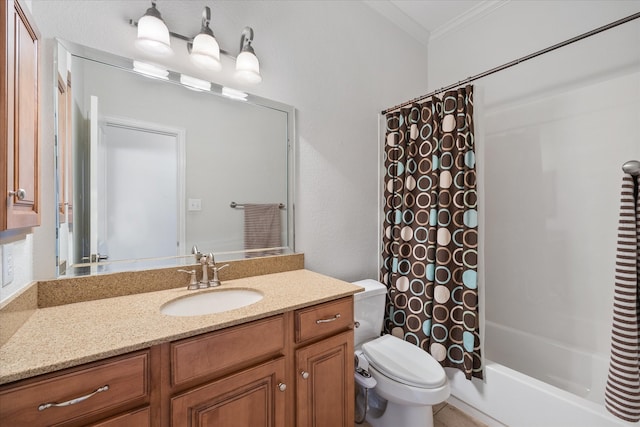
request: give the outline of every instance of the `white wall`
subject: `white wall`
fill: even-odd
[[[479,121],[483,135],[478,166],[484,176],[485,294],[484,314],[488,322],[485,349],[487,357],[598,402],[602,402],[609,348],[617,225],[622,162],[640,158],[640,50],[640,24],[637,20],[475,82],[483,118]],[[465,26],[443,34],[429,43],[429,88],[442,87],[640,11],[640,3],[629,1],[569,1],[563,2],[511,1],[500,5],[489,14],[468,20]],[[494,345],[505,334],[501,328],[521,334],[520,340]]]
[[[167,0],[159,2],[158,6],[170,28],[178,33],[190,34],[198,32],[202,6],[212,6],[214,30],[222,48],[235,52],[242,26],[252,25],[256,33],[254,47],[261,63],[264,82],[250,92],[292,105],[297,109],[296,250],[305,253],[306,265],[313,270],[347,280],[377,276],[378,249],[378,154],[377,115],[379,111],[426,91],[427,64],[425,47],[394,27],[363,3],[355,1],[318,1],[290,2],[268,1],[218,2]],[[121,55],[143,57],[134,51],[135,29],[126,23],[127,18],[138,19],[150,4],[146,1],[56,1],[32,0],[32,8],[37,24],[44,38],[58,37]],[[54,242],[53,208],[52,166],[43,167],[44,201],[50,203],[51,212],[43,212],[44,231],[36,231],[34,238],[35,279],[54,276]],[[191,71],[184,47],[176,41],[173,68],[179,71]],[[53,165],[52,128],[51,124],[43,139],[43,163]],[[217,83],[236,86],[226,72],[219,77],[210,77]],[[193,16],[193,24],[184,25],[176,19]],[[53,114],[51,104],[44,114]],[[46,85],[53,79],[45,75]]]
[[[639,1],[613,0],[508,0],[497,4],[477,16],[469,15],[465,19],[457,21],[460,25],[438,33],[437,37],[431,39],[429,44],[428,85],[431,91],[519,58],[640,11]],[[522,70],[522,64],[512,70],[519,70],[516,77],[510,76],[511,72],[501,72],[481,81],[485,83],[500,79],[491,89],[495,94],[487,93],[488,103],[516,99],[523,96],[519,93],[514,94],[516,78],[526,88],[537,90],[545,85],[559,87],[574,80],[579,69],[587,65],[590,73],[611,70],[611,65],[604,62],[612,57],[618,62],[612,65],[629,66],[635,56],[626,60],[618,55],[620,47],[610,43],[613,32],[627,31],[619,28],[592,38],[588,45],[583,42],[578,42],[568,49],[564,48],[532,60],[527,64],[538,64],[537,74]],[[629,38],[623,41],[623,46],[637,45],[638,33],[632,31]],[[603,46],[603,50],[598,50],[600,58],[591,57],[589,53],[596,46]],[[544,69],[544,64],[554,64],[556,68]]]

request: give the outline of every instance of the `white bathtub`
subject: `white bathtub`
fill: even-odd
[[[609,414],[603,406],[488,360],[485,360],[485,379],[468,381],[462,372],[456,369],[446,368],[448,378],[451,384],[452,396],[448,402],[492,427],[506,426],[517,427],[625,427],[639,424],[624,422]]]

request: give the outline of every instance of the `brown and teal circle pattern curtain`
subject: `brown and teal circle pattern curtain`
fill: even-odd
[[[384,214],[381,281],[389,288],[385,318],[385,332],[398,336],[426,350],[444,366],[462,369],[468,379],[475,377],[482,378],[478,307],[478,220],[473,115],[473,86],[467,86],[401,109],[386,115]]]

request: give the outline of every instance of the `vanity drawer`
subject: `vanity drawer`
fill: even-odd
[[[133,426],[138,427],[151,427],[151,417],[150,408],[147,407],[142,409],[126,413],[107,420],[92,424],[91,427],[129,427]]]
[[[179,341],[171,343],[171,378],[173,387],[198,379],[228,372],[236,366],[241,367],[251,361],[256,361],[269,355],[279,355],[283,353],[285,332],[284,325],[284,317],[281,315],[273,317]]]
[[[336,333],[340,331],[352,328],[353,322],[353,298],[349,297],[334,301],[328,302],[304,309],[295,311],[295,338],[297,343],[306,341],[311,339]]]
[[[29,381],[6,389],[0,392],[1,409],[0,414],[0,426],[49,426],[80,419],[135,401],[143,402],[149,395],[149,352],[145,351],[122,358],[113,359],[78,370],[35,381]]]

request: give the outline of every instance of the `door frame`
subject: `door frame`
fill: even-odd
[[[177,146],[177,176],[178,181],[177,186],[178,228],[177,232],[178,244],[178,256],[187,254],[186,241],[186,214],[185,210],[186,180],[186,129],[182,128],[172,127],[162,124],[124,117],[103,115],[98,117],[98,127],[101,131],[105,126],[112,126],[172,136],[176,138]],[[95,191],[92,187],[91,192]]]

